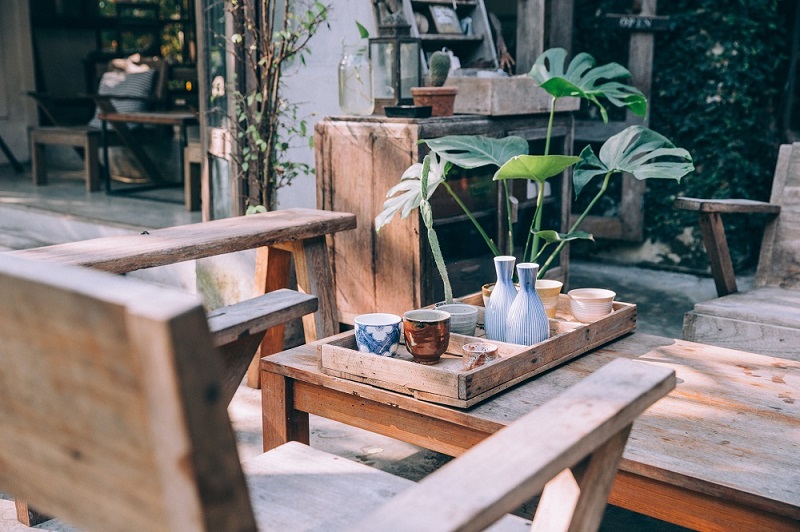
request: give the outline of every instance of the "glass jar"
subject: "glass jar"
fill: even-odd
[[[338,69],[339,95],[339,103],[342,113],[352,115],[371,115],[374,109],[374,101],[372,93],[372,75],[367,45],[344,45],[343,54]]]

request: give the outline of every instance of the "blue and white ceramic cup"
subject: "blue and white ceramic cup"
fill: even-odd
[[[397,352],[400,339],[402,317],[386,313],[372,313],[355,316],[355,335],[358,348],[360,352],[373,354],[381,356],[394,356]]]

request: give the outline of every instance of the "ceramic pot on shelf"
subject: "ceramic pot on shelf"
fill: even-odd
[[[520,288],[509,310],[506,321],[506,327],[505,342],[526,345],[532,345],[543,341],[549,338],[549,321],[543,304],[535,288],[539,265],[535,263],[522,263],[517,266]]]
[[[493,289],[484,316],[486,338],[490,340],[505,341],[506,329],[506,321],[509,310],[517,294],[517,290],[512,280],[515,261],[515,256],[496,256],[494,260],[497,276],[497,280]]]

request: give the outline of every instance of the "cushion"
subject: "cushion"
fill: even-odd
[[[98,95],[135,97],[145,99],[151,96],[157,71],[153,68],[144,72],[129,73],[112,71],[103,74],[98,89]],[[122,113],[146,111],[149,103],[143,100],[123,99],[112,99],[111,101],[117,111]],[[102,124],[98,117],[99,109],[97,109],[95,115],[89,123],[90,127],[100,128]]]

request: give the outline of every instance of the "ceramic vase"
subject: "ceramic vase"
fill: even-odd
[[[524,345],[533,345],[549,338],[549,322],[544,306],[535,288],[539,265],[535,263],[521,263],[517,267],[520,288],[509,310],[506,321],[505,342]]]
[[[512,280],[515,260],[514,256],[496,256],[494,260],[497,277],[497,281],[489,299],[484,318],[486,338],[492,340],[505,341],[506,331],[506,319],[510,308],[517,294],[517,290]]]

